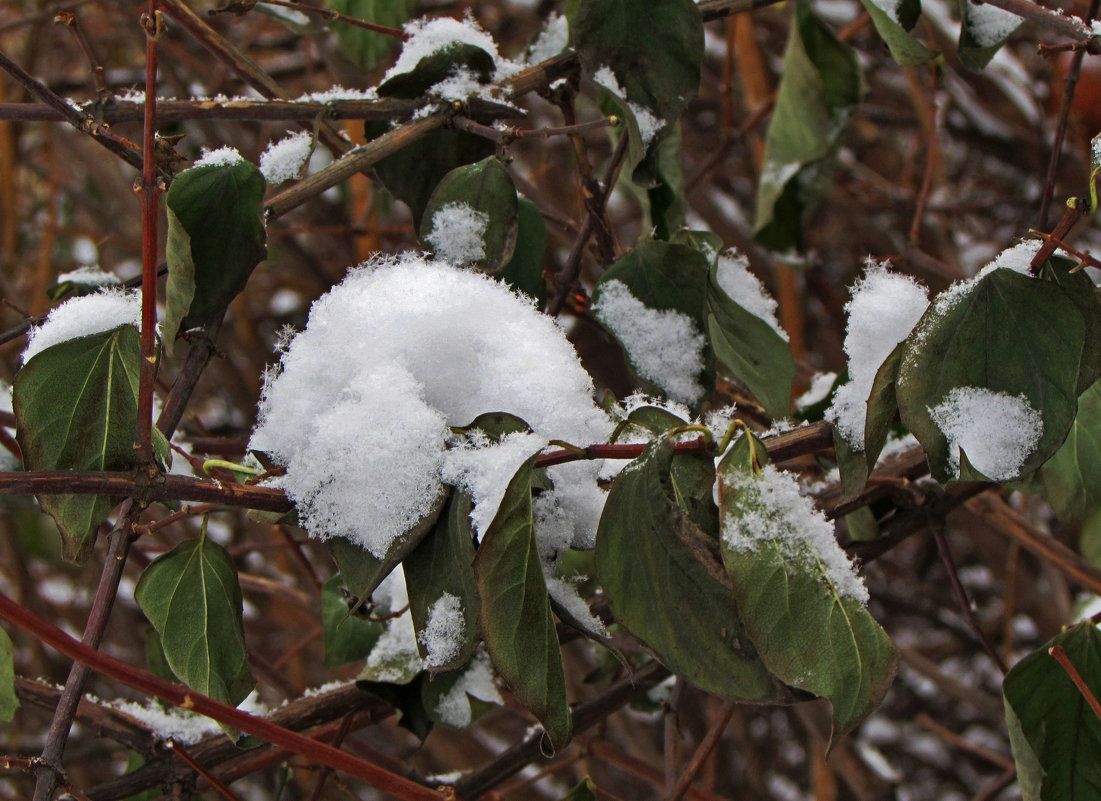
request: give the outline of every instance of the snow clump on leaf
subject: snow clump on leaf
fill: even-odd
[[[928,307],[927,289],[910,277],[889,272],[885,263],[876,263],[870,259],[866,262],[866,272],[852,289],[852,298],[845,307],[849,314],[844,347],[848,360],[849,381],[837,389],[833,403],[824,417],[836,425],[842,435],[854,450],[862,451],[864,447],[864,433],[868,399],[878,370],[900,341],[906,338]]]
[[[29,332],[27,345],[21,358],[24,364],[40,352],[62,342],[104,332],[128,324],[140,328],[141,308],[141,293],[117,289],[106,289],[97,293],[70,299],[52,310],[43,323]]]
[[[1043,419],[1023,394],[1016,397],[977,387],[958,387],[950,391],[943,401],[929,411],[933,419],[950,443],[949,463],[958,476],[960,464],[959,451],[963,452],[972,466],[985,476],[996,481],[1009,481],[1017,478],[1023,465],[1041,438],[1043,430]]]
[[[296,177],[309,157],[313,144],[313,137],[308,131],[302,131],[288,135],[279,141],[270,143],[260,157],[259,168],[267,183],[274,186]]]
[[[281,369],[267,377],[250,448],[267,452],[288,471],[272,481],[295,502],[306,529],[313,537],[346,537],[381,559],[395,539],[429,513],[441,492],[451,427],[466,426],[482,413],[504,411],[524,419],[539,437],[588,444],[606,440],[613,424],[593,401],[593,384],[557,323],[504,285],[480,273],[410,255],[398,258],[380,256],[349,273],[343,282],[313,304],[306,329],[291,340],[281,357]],[[548,471],[562,506],[579,529],[595,524],[592,508],[601,493],[594,483],[598,464],[565,464]],[[504,488],[485,486],[475,477],[495,474],[488,466],[452,463],[450,476],[478,489],[474,502],[489,506]],[[506,448],[503,456],[514,463],[517,455]]]

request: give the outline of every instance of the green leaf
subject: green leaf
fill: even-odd
[[[598,529],[596,547],[597,572],[616,621],[645,644],[671,670],[707,692],[752,703],[774,703],[792,700],[790,692],[769,674],[743,628],[730,582],[719,560],[718,544],[697,528],[674,501],[670,475],[673,459],[673,442],[664,435],[648,445],[643,453],[622,471],[611,488]]]
[[[474,571],[482,601],[479,623],[493,665],[511,691],[539,720],[556,750],[564,746],[571,737],[571,723],[561,653],[534,534],[531,489],[534,455],[517,472],[508,485],[496,516],[483,537],[474,562]]]
[[[986,66],[1009,37],[1023,21],[1021,17],[993,6],[971,2],[971,0],[959,0],[959,8],[962,21],[959,42],[959,54],[964,66],[972,70],[980,70]]]
[[[893,643],[865,607],[848,576],[839,576],[848,566],[839,565],[836,557],[845,558],[833,538],[832,526],[822,518],[807,520],[808,510],[786,506],[776,482],[791,482],[790,494],[809,507],[811,502],[800,498],[795,476],[786,476],[770,468],[763,471],[732,451],[731,458],[724,458],[719,469],[719,497],[723,558],[747,633],[768,670],[786,684],[829,699],[833,708],[832,742],[854,728],[880,704],[896,673],[898,655]]]
[[[414,99],[424,94],[433,86],[463,70],[472,73],[481,84],[489,83],[496,68],[493,56],[475,45],[454,41],[451,45],[435,51],[420,59],[412,70],[394,76],[378,87],[378,94],[382,97]]]
[[[364,548],[343,537],[332,537],[327,542],[330,554],[333,558],[343,579],[343,584],[351,595],[361,602],[369,598],[374,591],[393,570],[420,542],[432,529],[446,502],[449,491],[446,486],[442,486],[427,514],[406,532],[394,539],[384,559],[379,559]]]
[[[0,627],[0,721],[10,722],[14,719],[15,710],[19,708],[20,704],[15,691],[15,675],[13,657],[13,643],[5,630]]]
[[[1080,395],[1101,378],[1101,292],[1086,273],[1080,270],[1072,272],[1077,266],[1075,262],[1061,257],[1053,257],[1046,262],[1040,271],[1040,277],[1061,287],[1082,314],[1086,328],[1077,386],[1077,390]]]
[[[17,420],[17,439],[22,449],[25,470],[66,470],[117,471],[131,469],[135,464],[135,449],[140,341],[136,328],[126,325],[105,332],[62,342],[34,355],[15,376],[12,403]],[[64,559],[83,563],[93,550],[98,528],[121,499],[86,495],[42,495],[37,497],[43,509],[54,519],[62,536]]]
[[[674,124],[685,107],[697,95],[704,53],[704,40],[702,19],[698,7],[690,0],[581,0],[569,18],[571,41],[587,73],[591,76],[603,67],[610,68],[626,95],[625,101],[643,108],[659,120],[659,137]]]
[[[929,48],[910,33],[914,26],[921,11],[920,0],[907,0],[901,2],[893,15],[888,13],[873,0],[861,0],[877,31],[888,47],[894,60],[902,66],[914,66],[925,63],[936,57],[938,52]]]
[[[1093,509],[1101,505],[1101,381],[1094,384],[1079,397],[1077,413],[1066,440],[1056,452],[1039,470],[1043,494],[1060,520],[1070,523],[1080,520]]]
[[[836,155],[843,135],[860,99],[861,78],[858,64],[850,48],[839,40],[815,15],[808,0],[798,0],[784,60],[784,67],[775,108],[768,130],[763,168],[759,186],[755,228],[758,241],[774,250],[786,251],[800,246],[803,227],[817,206],[831,179]]]
[[[1015,665],[1004,678],[1003,693],[1011,744],[1024,801],[1084,801],[1101,797],[1101,724],[1075,685],[1057,661],[1048,654],[1051,647],[1060,646],[1095,695],[1101,694],[1101,634],[1091,622],[1083,621],[1061,633]]]
[[[347,58],[365,71],[373,69],[399,45],[398,39],[341,22],[334,22],[332,28],[341,51]],[[411,18],[416,6],[416,0],[328,0],[326,6],[340,13],[379,24],[398,27]]]
[[[168,663],[161,642],[160,637],[155,628],[147,627],[145,634],[145,649],[147,669],[152,673],[165,680],[175,683],[180,683],[180,679],[174,673]]]
[[[670,481],[677,504],[702,531],[713,538],[717,538],[719,531],[718,511],[713,498],[715,475],[714,459],[708,454],[697,453],[678,456],[673,462],[670,471]],[[635,409],[628,417],[629,422],[644,427],[655,434],[662,434],[689,423],[660,407],[645,406]]]
[[[701,253],[713,263],[718,257],[723,248],[724,243],[721,237],[709,231],[685,229],[681,229],[673,233],[670,241],[674,243],[689,246]]]
[[[348,601],[341,592],[343,578],[337,573],[322,586],[322,621],[325,650],[325,667],[334,668],[347,663],[366,659],[384,629],[382,624],[350,611]]]
[[[266,257],[266,233],[261,214],[266,182],[256,166],[243,159],[232,163],[204,165],[185,170],[176,176],[165,198],[168,220],[166,251],[169,273],[166,289],[165,340],[170,348],[178,333],[206,323],[222,314],[230,302],[241,292],[256,265]]]
[[[428,680],[427,674],[422,672],[406,683],[399,684],[373,681],[361,678],[356,681],[357,688],[376,696],[392,706],[398,713],[398,724],[410,732],[423,742],[431,731],[433,724],[433,720],[426,710],[422,699],[424,687]]]
[[[789,344],[767,322],[746,310],[727,295],[718,283],[716,265],[710,268],[706,294],[707,332],[718,362],[723,371],[746,386],[773,418],[780,419],[788,416],[791,410],[791,389],[795,374],[795,365]]]
[[[475,554],[470,516],[472,504],[470,495],[455,490],[433,529],[403,561],[413,623],[418,635],[426,630],[432,606],[446,594],[458,600],[464,621],[460,645],[446,662],[429,665],[432,670],[448,670],[460,667],[470,660],[478,640],[480,600],[472,566]],[[424,644],[417,638],[422,657],[427,656]]]
[[[244,700],[256,683],[249,669],[242,620],[242,599],[236,568],[228,552],[204,535],[197,539],[185,542],[154,560],[142,573],[135,591],[137,602],[160,636],[166,659],[173,672],[192,689],[232,706]]]
[[[513,257],[518,237],[518,198],[512,179],[501,160],[493,156],[476,163],[455,168],[440,181],[426,204],[420,227],[420,241],[438,256],[460,266],[476,265],[485,272],[495,274],[504,269]]]
[[[1043,432],[1017,474],[1026,475],[1044,463],[1063,443],[1076,415],[1076,386],[1084,333],[1082,315],[1065,293],[1056,285],[1006,269],[997,269],[965,287],[958,286],[934,300],[905,342],[896,390],[902,424],[914,434],[926,452],[934,478],[944,482],[952,477],[949,442],[934,420],[931,412],[956,389],[974,387],[1018,398],[1021,394],[1042,417]]]
[[[1078,549],[1082,556],[1095,567],[1101,568],[1101,505],[1088,512],[1082,522],[1079,530]]]
[[[546,224],[538,207],[531,201],[523,197],[518,198],[518,223],[516,247],[509,263],[499,275],[499,279],[518,291],[526,294],[535,300],[539,309],[544,311],[547,301],[547,288],[543,273],[543,266],[546,247]]]
[[[478,161],[493,155],[496,149],[494,143],[485,138],[461,131],[442,130],[432,132],[376,163],[373,168],[380,180],[391,193],[410,207],[414,225],[418,230],[429,198],[443,177],[456,167]],[[391,130],[387,121],[366,121],[365,132],[369,140]]]

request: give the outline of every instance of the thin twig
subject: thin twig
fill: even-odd
[[[169,749],[175,753],[197,773],[210,784],[211,788],[228,801],[241,801],[240,797],[234,793],[200,763],[192,757],[186,748],[174,739],[170,739],[166,744]]]
[[[737,708],[737,702],[727,700],[723,703],[718,712],[717,718],[697,748],[690,762],[680,776],[676,784],[666,798],[666,801],[680,801],[694,780],[706,760],[718,745],[720,740]]]
[[[349,754],[227,705],[180,685],[168,682],[153,674],[90,648],[0,593],[0,616],[29,633],[47,645],[128,687],[227,725],[363,780],[377,788],[407,801],[444,801],[444,797],[437,792]]]
[[[37,779],[33,797],[34,801],[51,801],[62,771],[61,761],[72,725],[89,673],[88,665],[74,661],[65,683],[64,689],[55,710],[41,755],[42,770]],[[105,561],[82,639],[82,646],[93,651],[98,648],[110,617],[129,549],[132,521],[129,505],[123,511],[119,524],[110,533]]]
[[[1000,654],[990,641],[974,613],[971,602],[960,579],[952,555],[949,543],[942,526],[936,524],[933,528],[933,533],[939,554],[946,569],[953,593],[965,619],[986,653],[992,660],[1004,676],[1008,669]]]
[[[314,5],[304,2],[287,2],[287,0],[262,0],[265,4],[285,7],[322,16],[329,20],[347,24],[404,41],[409,37],[403,30],[371,22],[344,14],[332,9]],[[212,9],[209,14],[217,13],[219,9]]]
[[[111,93],[106,82],[104,69],[86,33],[75,14],[68,10],[59,10],[54,18],[55,22],[63,24],[72,31],[82,52],[89,63],[92,73],[94,86],[98,95],[103,98]]]

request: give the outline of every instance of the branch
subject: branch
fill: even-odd
[[[309,123],[319,118],[377,120],[406,119],[426,103],[424,99],[336,100],[324,102],[280,100],[244,100],[158,99],[157,115],[160,122],[176,122],[198,120],[273,121],[295,121]],[[143,103],[113,99],[103,102],[94,102],[82,105],[79,112],[106,124],[140,121],[143,116]],[[54,107],[45,103],[9,102],[0,104],[0,120],[41,121],[63,121],[68,118]]]
[[[347,774],[406,801],[445,801],[442,794],[349,754],[227,705],[177,684],[172,684],[146,671],[91,649],[0,593],[0,616],[58,651],[98,672],[147,695],[154,696],[175,706],[200,714]]]

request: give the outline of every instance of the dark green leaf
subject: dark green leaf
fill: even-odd
[[[897,11],[892,15],[885,11],[873,0],[861,0],[877,31],[888,47],[895,61],[903,66],[914,66],[925,63],[937,56],[938,52],[927,47],[910,32],[914,26],[921,9],[919,0],[908,0],[899,4]]]
[[[669,669],[706,691],[749,702],[772,703],[791,700],[789,690],[770,676],[743,628],[729,581],[719,559],[717,543],[697,528],[674,501],[670,475],[673,459],[673,442],[664,435],[648,445],[644,453],[624,469],[611,488],[598,529],[596,555],[599,577],[616,621],[649,647]]]
[[[1041,465],[1063,444],[1076,413],[1076,385],[1084,332],[1083,316],[1059,286],[1006,269],[997,269],[965,288],[958,287],[934,301],[905,343],[896,389],[902,424],[916,436],[928,456],[933,476],[942,482],[952,477],[949,442],[933,418],[932,411],[956,389],[979,388],[1016,398],[1022,395],[1042,417],[1043,430],[1038,442],[1017,473],[1025,476]]]
[[[364,548],[343,537],[334,537],[328,540],[329,550],[343,579],[343,584],[351,595],[361,602],[369,598],[378,586],[433,528],[447,500],[449,488],[442,486],[428,513],[415,525],[393,541],[384,559],[379,559]]]
[[[470,517],[472,499],[465,493],[455,490],[433,529],[405,559],[403,563],[414,627],[418,634],[426,630],[432,605],[447,594],[458,600],[463,616],[462,644],[446,662],[428,665],[433,670],[448,670],[462,666],[470,660],[478,639],[478,618],[480,602],[472,564],[475,554]],[[427,655],[423,644],[418,637],[422,657]]]
[[[128,470],[134,466],[140,341],[135,327],[127,325],[109,331],[60,343],[33,356],[14,378],[13,403],[18,429],[17,435],[27,470]],[[86,495],[39,495],[40,506],[54,519],[62,536],[64,558],[83,563],[94,546],[98,528],[121,499]]]
[[[143,572],[135,590],[135,597],[142,610],[159,634],[168,665],[180,680],[197,691],[232,706],[240,704],[256,684],[248,665],[242,619],[242,600],[236,568],[228,552],[204,535],[198,539],[185,542],[152,562]]]
[[[596,801],[595,789],[593,784],[587,776],[569,792],[561,801]]]
[[[494,143],[483,137],[457,130],[442,130],[432,132],[376,163],[374,169],[380,180],[391,193],[410,207],[415,228],[419,229],[428,199],[443,177],[454,168],[481,160],[494,154],[496,149]],[[389,124],[384,121],[368,121],[365,125],[366,137],[372,139],[390,130]]]
[[[332,27],[341,51],[347,58],[365,71],[370,70],[376,66],[399,45],[399,41],[395,38],[342,22],[334,22]],[[416,0],[327,0],[326,7],[349,16],[392,27],[399,27],[411,17],[416,7]]]
[[[1010,739],[1024,801],[1085,801],[1101,798],[1101,724],[1061,665],[1048,653],[1051,647],[1060,646],[1095,695],[1101,694],[1101,634],[1091,622],[1083,621],[1061,633],[1015,665],[1004,679],[1003,692]]]
[[[11,722],[20,704],[15,692],[15,675],[13,657],[13,643],[5,630],[0,627],[0,721]]]
[[[570,740],[571,724],[561,653],[534,534],[531,492],[534,455],[517,472],[509,484],[496,516],[483,537],[474,562],[474,570],[482,601],[479,623],[493,665],[511,691],[541,722],[554,748],[559,749]]]
[[[719,285],[716,275],[717,265],[711,268],[706,290],[706,304],[707,332],[718,362],[725,372],[746,386],[771,416],[777,419],[787,417],[791,410],[791,389],[795,374],[795,366],[789,344],[766,321],[747,311],[730,298]]]
[[[538,207],[528,199],[520,197],[518,201],[518,227],[516,247],[511,260],[500,274],[498,278],[516,290],[522,292],[535,299],[540,310],[545,309],[547,300],[547,288],[543,273],[544,256],[546,248],[546,224]]]
[[[906,342],[900,342],[878,369],[867,400],[864,430],[864,451],[853,450],[837,426],[834,430],[835,449],[841,478],[842,494],[847,497],[855,496],[864,488],[869,474],[874,469],[894,423],[898,410],[895,388]]]
[[[670,241],[676,244],[686,245],[698,251],[712,262],[716,259],[723,249],[723,239],[710,231],[682,229],[673,233]]]
[[[490,157],[473,164],[456,167],[440,181],[426,204],[420,227],[420,241],[438,256],[460,266],[476,265],[489,274],[499,273],[512,259],[518,237],[518,200],[515,187],[506,167],[497,157]]]
[[[322,620],[325,650],[325,667],[334,668],[347,663],[366,659],[384,629],[382,624],[363,616],[367,611],[355,614],[350,612],[348,600],[341,592],[343,578],[337,574],[324,583],[322,590]]]
[[[959,42],[959,52],[961,60],[968,69],[979,70],[986,66],[1012,33],[1022,23],[1022,18],[1009,12],[996,7],[964,0],[959,0],[959,8],[962,21]]]
[[[160,637],[155,628],[149,626],[145,633],[145,649],[147,669],[152,673],[165,680],[179,684],[180,680],[175,674],[169,665],[161,643]]]
[[[472,73],[481,84],[489,82],[496,68],[493,57],[483,49],[469,43],[455,42],[422,58],[411,71],[398,74],[378,86],[378,94],[383,97],[405,98],[410,99],[417,98],[424,94],[432,87],[462,70]]]
[[[165,198],[169,226],[166,248],[169,276],[166,288],[165,341],[170,348],[178,332],[202,325],[222,314],[230,302],[243,289],[256,265],[266,257],[266,234],[260,211],[267,183],[256,166],[243,160],[232,163],[204,165],[185,170],[176,176]]]
[[[625,93],[627,101],[642,107],[661,121],[662,129],[676,122],[687,103],[695,97],[698,90],[704,53],[703,25],[699,9],[691,0],[581,0],[569,18],[571,42],[578,53],[584,68],[591,76],[603,67],[611,69]]]
[[[685,213],[684,197],[685,193],[683,169],[681,164],[682,144],[679,125],[674,125],[652,152],[651,158],[652,166],[645,165],[648,173],[653,173],[653,182],[635,177],[636,182],[649,186],[647,193],[650,206],[650,219],[655,238],[661,240],[670,240],[673,233],[684,225]]]
[[[356,683],[358,688],[380,698],[393,707],[398,713],[398,724],[410,732],[423,742],[431,731],[433,724],[433,719],[428,713],[422,700],[425,685],[428,680],[427,674],[421,673],[409,682],[402,684],[379,682],[359,678]]]
[[[1079,532],[1078,548],[1081,554],[1089,563],[1101,569],[1101,506],[1097,506],[1084,517]]]
[[[756,220],[757,239],[772,249],[785,251],[800,246],[803,227],[817,206],[831,179],[837,150],[861,95],[861,80],[859,68],[851,49],[839,40],[814,14],[808,0],[797,0],[796,12],[784,58],[784,69],[767,137],[764,163],[758,193]]]
[[[1076,521],[1101,504],[1101,382],[1097,382],[1079,397],[1077,413],[1066,440],[1059,449],[1039,470],[1044,496],[1059,518],[1067,523]]]

